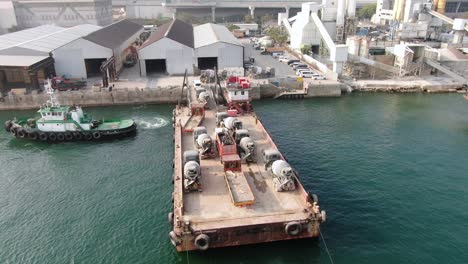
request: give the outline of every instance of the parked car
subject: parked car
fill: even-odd
[[[279,59],[280,62],[286,62],[290,60],[290,58],[286,56],[280,56]]]
[[[306,78],[312,78],[314,74],[314,72],[310,71],[302,71],[300,75],[301,77]]]
[[[304,64],[300,62],[294,62],[288,65],[291,67],[293,67],[300,64]]]
[[[283,55],[283,52],[273,52],[272,55],[274,58],[278,58]]]
[[[301,73],[305,71],[312,71],[312,69],[308,68],[300,68],[296,70],[296,74],[297,76],[301,76]]]
[[[300,60],[296,59],[291,59],[287,61],[287,64],[290,65],[293,63],[300,63]]]
[[[326,80],[326,77],[322,75],[318,74],[314,73],[316,74],[314,74],[310,77],[315,80]]]
[[[293,70],[296,70],[302,68],[308,68],[308,65],[304,64],[298,64],[293,66]]]

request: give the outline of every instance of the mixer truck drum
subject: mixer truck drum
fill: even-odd
[[[210,239],[208,235],[204,234],[199,234],[195,239],[194,243],[195,245],[198,249],[203,251],[208,249],[209,247]]]
[[[302,225],[298,222],[295,221],[288,223],[285,228],[285,232],[289,235],[294,236],[298,235],[302,230]]]

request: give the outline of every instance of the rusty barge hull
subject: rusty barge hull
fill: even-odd
[[[256,163],[242,164],[242,171],[255,198],[254,204],[246,206],[235,206],[232,201],[224,175],[223,167],[219,157],[201,160],[201,192],[184,192],[183,183],[183,166],[182,155],[184,151],[195,149],[193,145],[192,133],[184,132],[183,127],[190,117],[190,109],[186,107],[179,107],[174,110],[174,172],[173,177],[174,187],[172,212],[169,213],[169,221],[172,226],[172,230],[169,235],[171,241],[178,251],[203,250],[210,248],[226,247],[285,240],[318,237],[320,233],[320,223],[325,220],[324,212],[318,211],[316,196],[310,194],[305,190],[297,177],[295,177],[296,189],[292,191],[278,192],[274,189],[272,178],[266,170],[262,159],[258,158]],[[262,149],[278,149],[260,121],[253,112],[237,117],[250,132],[250,136],[257,144],[256,156],[260,158]],[[216,127],[215,110],[207,110],[201,125],[206,127],[210,136],[214,138],[214,128]]]

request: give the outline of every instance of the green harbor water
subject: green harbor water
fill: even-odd
[[[318,194],[322,209],[327,210],[328,221],[321,228],[334,263],[468,263],[468,101],[455,94],[432,95],[416,94],[355,94],[339,98],[296,101],[263,101],[254,103],[255,110],[288,160],[300,173],[301,181],[308,190]],[[171,118],[172,106],[117,107],[84,109],[96,117],[134,118],[139,125],[139,132],[133,137],[113,142],[49,144],[14,139],[2,129],[0,133],[0,263],[256,263],[330,263],[323,242],[316,240],[291,241],[212,250],[200,253],[176,253],[168,239],[167,214],[171,208],[171,164],[173,155]],[[21,117],[31,115],[34,111],[0,112],[1,123],[12,116]]]

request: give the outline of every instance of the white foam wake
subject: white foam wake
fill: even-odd
[[[169,122],[169,121],[163,118],[159,117],[147,117],[145,118],[134,118],[135,121],[138,126],[138,128],[145,129],[155,129],[160,128],[166,126]]]

